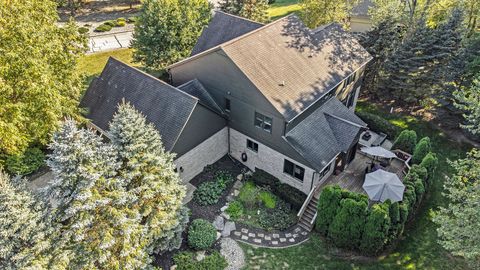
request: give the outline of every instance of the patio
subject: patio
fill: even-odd
[[[357,150],[355,157],[351,163],[346,167],[344,171],[337,175],[332,175],[319,185],[317,189],[318,195],[325,186],[330,185],[338,185],[343,188],[354,192],[366,194],[362,187],[365,177],[366,169],[372,161],[372,158],[364,154]],[[402,180],[405,174],[402,172],[405,170],[405,166],[404,162],[397,158],[393,158],[388,166],[383,169],[385,170],[394,173]]]

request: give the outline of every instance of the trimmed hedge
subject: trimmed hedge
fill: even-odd
[[[381,251],[388,240],[388,234],[390,229],[391,223],[389,212],[389,205],[385,203],[381,204],[376,204],[372,206],[366,219],[366,222],[360,245],[361,250],[368,254],[377,254]]]
[[[398,136],[395,140],[393,144],[392,149],[399,149],[404,151],[410,154],[412,154],[417,143],[417,135],[415,131],[411,130],[403,130]]]
[[[340,202],[342,199],[342,189],[338,186],[326,186],[323,190],[320,196],[318,203],[317,219],[316,220],[315,229],[319,232],[324,235],[328,235],[328,229],[335,216],[340,206]]]
[[[201,250],[206,249],[211,247],[216,240],[216,231],[215,227],[211,223],[206,220],[201,219],[197,219],[192,222],[189,228],[188,233],[188,245],[192,248],[196,250]]]
[[[45,162],[45,156],[43,152],[38,148],[34,147],[32,148],[28,148],[24,153],[16,155],[11,155],[7,156],[5,162],[5,166],[8,172],[12,174],[19,175],[26,175],[34,172],[40,168]]]
[[[431,152],[431,142],[429,137],[425,137],[421,139],[416,145],[413,152],[412,161],[413,164],[420,164],[424,157],[430,152]]]
[[[287,184],[282,183],[276,178],[270,174],[260,169],[256,169],[252,176],[252,179],[255,184],[259,186],[268,188],[276,195],[291,205],[295,210],[299,210],[302,206],[307,197],[307,195],[295,188]]]
[[[370,113],[362,111],[357,111],[356,114],[366,123],[367,123],[369,128],[373,131],[377,133],[383,132],[383,133],[387,134],[388,138],[393,139],[397,136],[400,131],[400,128],[390,123],[390,122],[383,118],[377,115]]]
[[[199,261],[196,260],[196,254],[193,252],[181,252],[174,255],[173,258],[174,262],[177,266],[176,270],[222,270],[226,268],[228,264],[226,260],[218,251],[214,251],[209,255],[206,256],[203,260]]]
[[[368,201],[364,200],[357,201],[347,197],[340,202],[340,207],[335,217],[329,227],[328,236],[335,244],[336,246],[345,248],[356,249],[361,243],[361,239],[365,224],[365,218],[367,214],[368,206]]]
[[[106,32],[110,31],[113,27],[109,25],[105,24],[102,24],[98,26],[93,30],[96,32]]]
[[[438,159],[435,153],[431,153],[431,152],[425,156],[420,164],[422,167],[426,168],[428,176],[428,183],[432,183],[431,182],[433,179],[434,173],[438,164]]]

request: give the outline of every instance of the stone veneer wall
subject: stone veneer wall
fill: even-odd
[[[224,128],[183,155],[177,158],[174,162],[176,165],[181,178],[184,183],[188,182],[198,174],[203,171],[204,167],[214,163],[228,153],[228,127],[224,127]],[[183,167],[183,172],[179,169]]]
[[[232,157],[238,160],[253,171],[257,168],[261,169],[271,174],[280,180],[281,182],[286,183],[298,189],[307,194],[309,193],[312,186],[312,179],[315,185],[318,181],[318,174],[315,174],[315,179],[313,179],[314,170],[303,164],[299,163],[292,159],[276,151],[241,133],[235,130],[230,128],[230,153]],[[305,168],[305,173],[303,182],[300,181],[287,174],[283,173],[284,159],[286,159]],[[257,153],[247,148],[247,138],[259,144],[258,153]],[[246,162],[242,162],[241,155],[245,152],[248,158]]]

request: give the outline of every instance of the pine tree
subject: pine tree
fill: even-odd
[[[480,73],[477,78],[473,82],[471,87],[467,87],[453,93],[456,99],[455,106],[464,112],[463,116],[467,122],[467,123],[461,126],[466,129],[472,133],[477,135],[480,134]]]
[[[121,104],[110,125],[109,136],[123,165],[120,171],[120,176],[125,181],[126,191],[133,199],[129,204],[129,209],[136,211],[142,217],[148,239],[153,240],[149,245],[149,252],[154,251],[158,252],[179,247],[179,238],[188,219],[182,206],[182,201],[185,195],[185,190],[178,175],[175,171],[175,166],[173,162],[174,155],[165,151],[159,133],[152,124],[147,124],[144,116],[128,104]]]
[[[13,183],[7,174],[0,170],[0,268],[5,270],[14,269],[24,269],[28,267],[37,267],[40,269],[45,268],[44,253],[51,245],[50,238],[55,231],[49,222],[45,211],[41,203],[36,200],[29,192],[21,179]]]

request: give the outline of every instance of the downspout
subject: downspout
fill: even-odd
[[[320,174],[316,171],[314,171],[312,175],[311,186],[310,190],[314,189],[313,188],[315,174]]]

